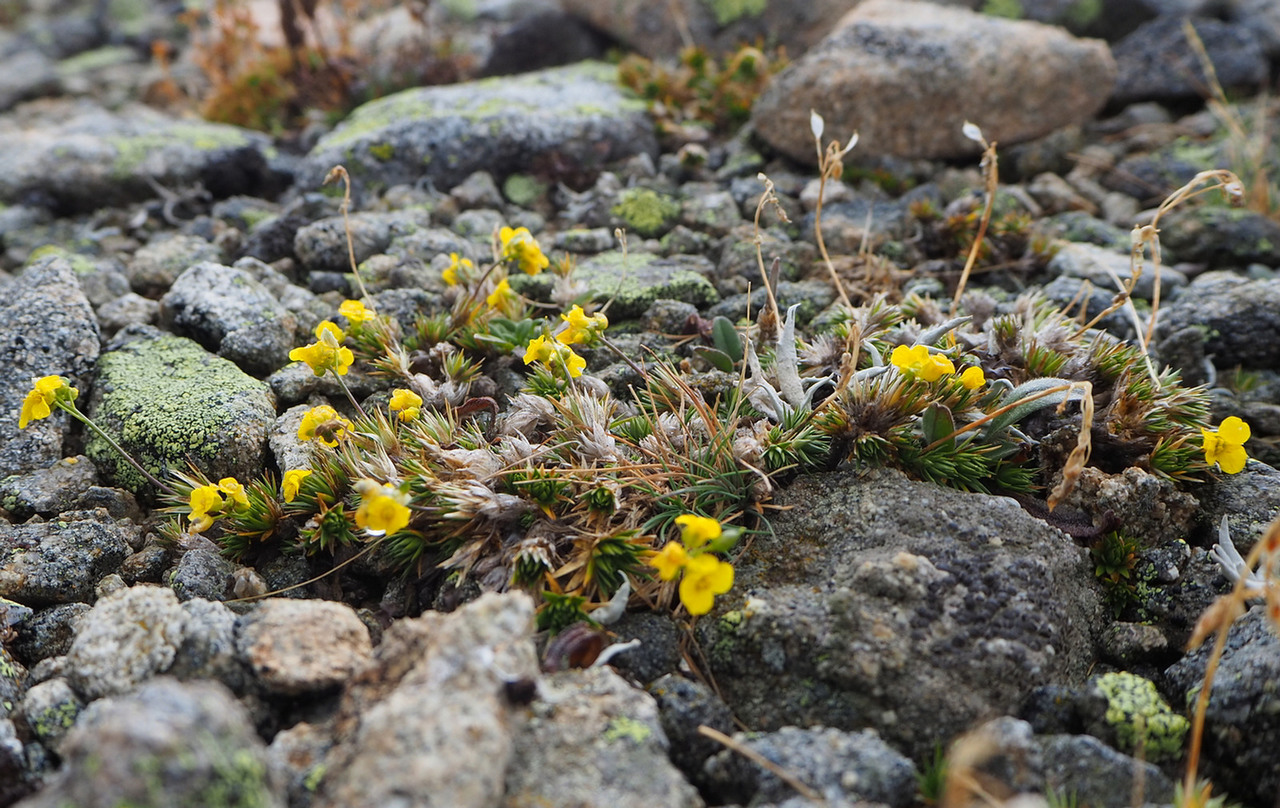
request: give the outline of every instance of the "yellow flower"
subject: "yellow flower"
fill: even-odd
[[[20,411],[19,428],[24,430],[29,422],[49,417],[53,413],[50,405],[59,400],[73,401],[79,393],[77,389],[69,386],[66,380],[60,376],[53,375],[40,378],[34,383],[33,388],[25,398]]]
[[[344,332],[331,322],[327,320],[320,323],[315,330],[317,341],[306,346],[293,349],[288,356],[291,360],[305,362],[317,377],[329,370],[332,370],[339,375],[345,375],[354,360],[351,350],[341,345],[341,341],[345,338]]]
[[[931,353],[925,345],[917,345],[910,348],[903,345],[898,345],[891,354],[890,360],[893,365],[903,371],[913,373],[928,383],[936,381],[943,375],[954,373],[955,369],[953,363],[945,356]]]
[[[515,293],[511,289],[507,280],[504,277],[497,285],[491,293],[486,298],[486,303],[490,308],[499,309],[505,309],[509,301],[515,297]]]
[[[675,523],[682,528],[682,539],[689,548],[696,549],[721,536],[722,532],[722,526],[717,520],[693,514],[683,514],[675,519]]]
[[[380,535],[398,532],[408,525],[411,513],[404,501],[406,497],[389,485],[378,486],[367,480],[367,484],[362,492],[362,501],[355,514],[355,520],[358,527],[374,535]]]
[[[282,481],[281,489],[285,503],[290,503],[297,497],[303,480],[314,472],[309,469],[294,469],[285,472]]]
[[[564,346],[565,353],[561,356],[570,377],[577,378],[581,376],[586,366],[586,360],[577,354],[568,346]]]
[[[555,355],[555,348],[554,343],[548,340],[545,335],[532,339],[526,348],[523,362],[527,365],[535,361],[541,361],[545,363],[549,363]]]
[[[218,485],[209,484],[192,489],[189,499],[190,512],[189,516],[191,533],[200,533],[212,526],[215,518],[209,513],[220,511],[225,502]]]
[[[415,420],[419,415],[423,401],[421,397],[411,390],[404,388],[398,388],[393,391],[389,406],[391,411],[398,414],[399,419],[403,422]]]
[[[691,557],[686,564],[678,592],[681,601],[690,614],[696,616],[708,613],[712,608],[715,596],[726,593],[733,587],[734,571],[732,565],[708,554]]]
[[[443,270],[441,276],[445,283],[450,286],[454,286],[458,284],[460,279],[459,272],[462,269],[469,269],[473,267],[472,262],[468,259],[462,258],[456,253],[450,253],[450,265]]]
[[[234,477],[227,477],[221,479],[218,484],[218,489],[229,497],[240,506],[245,507],[249,506],[249,501],[245,492],[244,486],[237,481]]]
[[[684,546],[677,542],[669,542],[649,561],[649,565],[657,568],[660,579],[666,581],[673,580],[688,561],[688,556]]]
[[[1251,431],[1247,423],[1235,416],[1230,416],[1221,422],[1216,432],[1202,428],[1203,444],[1207,464],[1217,464],[1221,471],[1230,474],[1238,473],[1244,469],[1248,456],[1242,445],[1250,439]]]
[[[576,305],[567,313],[562,313],[561,317],[569,326],[557,335],[557,340],[566,345],[587,341],[606,329],[608,325],[607,317],[603,314],[596,314],[588,317],[580,305]]]
[[[964,371],[960,376],[960,381],[962,385],[968,389],[973,390],[977,389],[983,386],[986,382],[984,373],[981,367],[977,366],[971,366]]]
[[[304,414],[297,433],[299,439],[305,441],[315,439],[327,446],[332,447],[336,446],[338,442],[352,427],[351,422],[340,415],[329,405],[320,405],[309,410]]]
[[[504,227],[498,232],[501,243],[501,260],[513,262],[522,271],[529,275],[536,275],[549,266],[549,261],[542,252],[537,242],[527,228],[523,227],[515,229]]]
[[[366,308],[362,301],[358,300],[346,300],[339,306],[339,312],[348,322],[352,326],[357,326],[363,323],[376,319],[376,313],[371,309]]]

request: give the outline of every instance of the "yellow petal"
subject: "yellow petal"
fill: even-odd
[[[685,549],[679,542],[668,542],[661,551],[650,560],[649,564],[657,569],[660,579],[666,581],[673,580],[688,559]]]
[[[1241,419],[1235,416],[1230,416],[1222,421],[1217,431],[1218,437],[1227,444],[1241,446],[1250,439],[1251,433],[1249,425]]]
[[[1216,460],[1219,467],[1224,473],[1231,474],[1239,473],[1245,468],[1248,458],[1247,452],[1243,447],[1236,445],[1225,445],[1217,454]]]
[[[960,381],[962,385],[968,389],[973,390],[980,388],[985,384],[985,376],[982,368],[978,366],[971,366],[964,371],[960,376]]]
[[[682,528],[682,538],[686,545],[692,548],[698,548],[719,537],[722,533],[722,526],[717,520],[693,514],[684,514],[675,518],[675,524]]]

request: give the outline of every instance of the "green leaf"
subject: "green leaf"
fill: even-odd
[[[1005,429],[1033,412],[1049,407],[1058,405],[1072,397],[1080,397],[1083,393],[1079,387],[1058,391],[1013,407],[1003,414],[995,418],[987,425],[984,433],[988,438],[997,435]],[[1050,377],[1032,379],[1014,388],[1005,395],[1002,406],[1006,406],[1026,397],[1053,388],[1072,384],[1069,380]]]
[[[935,402],[930,405],[922,415],[922,427],[926,443],[931,444],[949,436],[955,431],[954,419],[950,410],[945,406]],[[947,446],[954,445],[954,438],[942,445]]]
[[[740,336],[731,321],[723,316],[716,316],[712,322],[712,340],[715,346],[735,363],[743,360],[744,350]]]
[[[697,346],[693,348],[693,353],[706,361],[717,369],[727,373],[732,373],[734,368],[734,362],[728,354],[718,349],[705,346]]]

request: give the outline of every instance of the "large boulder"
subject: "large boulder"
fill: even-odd
[[[874,728],[893,745],[922,760],[939,738],[952,738],[983,717],[1011,712],[1038,685],[1083,681],[1093,659],[1093,634],[1103,615],[1085,550],[1062,533],[1028,514],[1011,499],[967,493],[907,479],[899,471],[877,470],[865,476],[846,471],[801,479],[776,498],[783,511],[771,520],[772,530],[756,537],[738,563],[735,588],[713,620],[702,623],[702,637],[716,683],[737,717],[753,728],[824,725],[846,729]]]
[[[843,18],[832,34],[776,76],[754,107],[752,119],[757,131],[771,145],[793,159],[813,164],[817,157],[810,125],[811,109],[826,118],[826,139],[846,140],[855,131],[861,135],[855,155],[942,159],[965,157],[979,153],[982,147],[962,134],[965,121],[976,123],[987,138],[1007,145],[1040,137],[1068,124],[1087,120],[1105,104],[1116,76],[1116,67],[1105,42],[1076,39],[1060,28],[1032,22],[1009,20],[909,0],[869,0]]]
[[[643,102],[625,94],[617,85],[615,67],[588,62],[514,77],[503,77],[445,86],[409,89],[365,104],[316,144],[306,159],[298,187],[318,187],[332,167],[342,163],[365,192],[398,184],[414,184],[425,177],[441,188],[449,188],[482,168],[499,178],[519,171],[578,182],[589,178],[605,164],[639,153],[657,154],[656,138]]]

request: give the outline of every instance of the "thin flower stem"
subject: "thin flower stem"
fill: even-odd
[[[56,401],[55,405],[62,409],[92,431],[99,437],[108,443],[111,448],[149,482],[163,493],[171,495],[175,493],[174,488],[160,480],[145,468],[127,452],[109,435],[70,402]]]
[[[341,376],[337,374],[336,370],[330,369],[341,388],[359,415],[363,418],[368,418],[367,414],[356,400],[348,387],[343,380]]]

